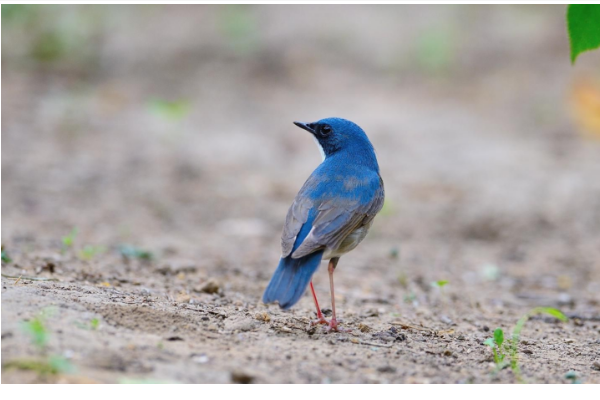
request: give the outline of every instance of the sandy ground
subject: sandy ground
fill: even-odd
[[[516,383],[510,367],[496,371],[486,340],[498,326],[508,334],[521,316],[537,306],[557,307],[571,317],[566,323],[547,316],[534,316],[523,328],[518,355],[524,381],[534,383],[568,383],[565,374],[572,370],[583,383],[600,382],[600,142],[582,137],[570,95],[600,62],[598,54],[583,55],[576,67],[569,66],[563,7],[429,7],[385,8],[249,8],[241,15],[256,27],[251,44],[223,34],[218,22],[230,15],[215,7],[109,8],[90,36],[97,59],[67,57],[46,65],[35,65],[12,40],[24,40],[3,21],[2,128],[2,243],[12,262],[2,262],[2,382],[128,382],[137,381],[203,383]],[[386,205],[363,244],[341,259],[336,274],[336,303],[348,333],[330,333],[306,326],[315,313],[308,293],[290,312],[259,301],[279,258],[279,236],[288,205],[321,158],[310,137],[290,123],[294,120],[314,120],[334,115],[354,120],[366,130],[377,151],[386,187]],[[187,112],[180,118],[166,118],[151,107],[155,98],[186,101]],[[72,366],[55,375],[24,367],[24,360],[45,361],[59,355]],[[36,348],[24,324],[42,314],[48,343]],[[325,263],[314,278],[322,307],[328,308],[328,282]],[[151,261],[119,254],[123,244],[152,252]],[[442,61],[419,57],[434,36],[434,54],[449,53]],[[61,14],[61,21],[84,18],[96,8]],[[77,228],[72,246],[65,246],[61,239]],[[438,280],[449,280],[442,289],[431,285]]]

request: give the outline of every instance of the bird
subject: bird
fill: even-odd
[[[310,133],[317,144],[323,160],[306,181],[296,196],[287,213],[281,239],[281,259],[263,295],[263,303],[278,302],[281,309],[289,309],[299,301],[309,285],[317,311],[317,319],[310,322],[311,326],[325,323],[327,331],[343,332],[347,330],[339,326],[339,321],[336,316],[333,275],[341,256],[355,248],[365,237],[376,215],[383,207],[385,192],[375,151],[365,132],[356,123],[340,118],[325,118],[313,123],[293,122],[296,126]],[[319,306],[312,279],[322,260],[329,260],[328,267],[332,312],[330,322],[325,319]]]

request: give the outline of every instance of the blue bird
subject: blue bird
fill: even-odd
[[[279,302],[281,309],[287,309],[298,303],[309,283],[317,311],[317,320],[310,324],[328,324],[328,330],[339,331],[335,308],[333,274],[341,256],[355,248],[365,237],[377,213],[381,210],[384,200],[384,187],[374,149],[364,131],[353,122],[339,118],[327,118],[313,123],[294,122],[295,125],[311,133],[319,146],[323,157],[322,163],[314,170],[297,195],[287,214],[281,239],[282,255],[278,266],[263,296],[263,303]],[[331,322],[326,321],[320,309],[312,282],[312,277],[320,265],[321,260],[329,260],[328,268],[332,309]]]

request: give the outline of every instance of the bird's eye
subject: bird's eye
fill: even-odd
[[[323,135],[327,135],[331,133],[332,130],[330,126],[326,125],[321,128],[321,132]]]

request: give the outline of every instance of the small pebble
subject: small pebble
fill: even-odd
[[[388,365],[384,365],[386,366],[381,366],[377,368],[378,373],[379,372],[386,373],[392,373],[396,372],[396,368],[392,366]]]
[[[209,357],[205,354],[195,354],[193,355],[192,356],[192,361],[199,364],[204,364],[208,362],[209,361]]]
[[[255,378],[250,374],[244,371],[237,370],[239,371],[235,371],[231,372],[231,378],[232,382],[236,383],[245,384],[249,384],[253,382]]]

